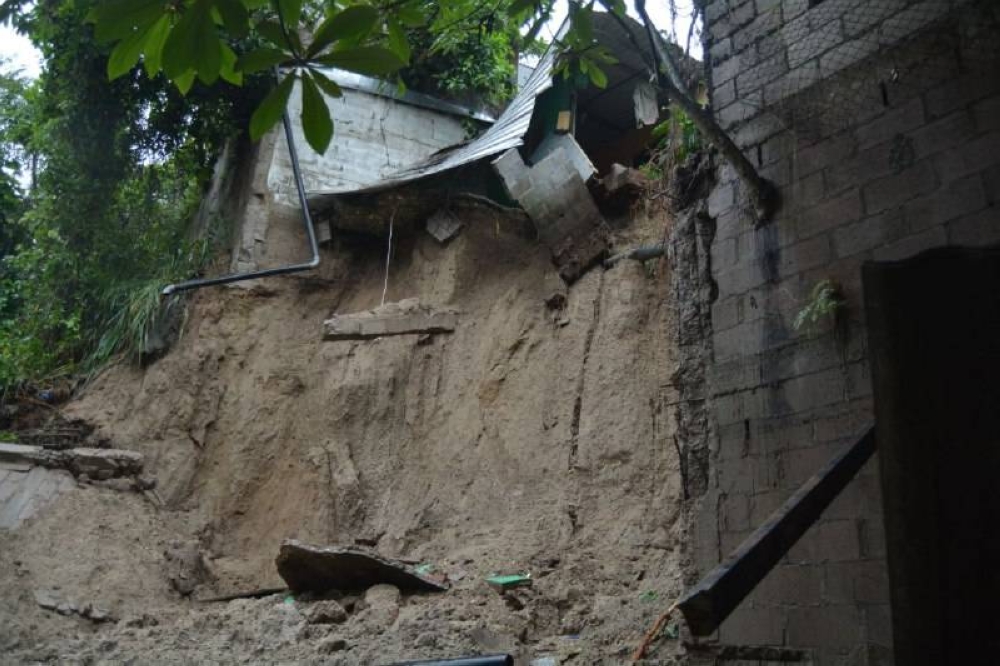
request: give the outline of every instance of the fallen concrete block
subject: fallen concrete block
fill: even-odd
[[[457,325],[458,313],[450,310],[436,310],[421,305],[417,299],[408,299],[395,303],[389,303],[369,311],[340,315],[336,315],[324,322],[324,340],[348,340],[369,339],[378,337],[411,334],[446,333],[454,331]]]
[[[384,557],[368,549],[355,546],[335,547],[311,546],[289,539],[281,545],[276,561],[278,573],[293,592],[337,590],[343,592],[360,591],[382,584],[393,585],[402,590],[417,591],[444,591],[448,589],[447,585],[419,573],[413,568],[401,562]]]
[[[446,209],[441,209],[434,213],[427,221],[427,230],[440,244],[445,244],[456,236],[465,225],[463,221]]]

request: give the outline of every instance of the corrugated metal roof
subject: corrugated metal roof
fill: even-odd
[[[376,183],[344,194],[374,192],[398,186],[411,181],[447,171],[505,151],[522,144],[533,114],[536,97],[552,86],[552,72],[555,60],[555,49],[550,47],[524,85],[497,121],[481,135],[472,141],[439,152],[414,165],[388,175]],[[329,192],[314,191],[309,193],[311,199],[333,194]],[[562,37],[568,27],[564,22],[557,36]]]
[[[454,115],[472,118],[479,121],[492,123],[497,120],[494,116],[486,111],[439,99],[435,97],[411,90],[406,90],[400,93],[394,85],[382,80],[335,68],[320,68],[320,71],[343,88],[354,90],[401,101],[408,104],[431,109]]]
[[[348,192],[310,192],[309,200],[325,198],[333,194],[369,193],[396,187],[415,180],[450,170],[506,151],[522,144],[533,114],[536,98],[551,87],[556,55],[555,43],[564,37],[570,26],[567,19],[559,29],[554,40],[524,85],[497,121],[485,132],[474,140],[439,152],[415,164],[388,175],[376,183]],[[608,47],[620,59],[620,65],[638,71],[645,70],[643,59],[612,17],[603,12],[594,12],[595,35],[598,41]],[[626,22],[632,23],[637,35],[641,35],[641,25],[627,16]],[[640,49],[650,58],[648,46],[640,40]]]

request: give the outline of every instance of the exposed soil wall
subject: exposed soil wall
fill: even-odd
[[[20,618],[0,628],[0,643],[19,659],[71,654],[104,658],[196,656],[223,661],[267,653],[267,659],[307,659],[334,643],[343,663],[385,663],[396,659],[504,649],[526,658],[540,654],[583,655],[589,664],[622,659],[647,625],[679,591],[686,554],[682,475],[674,424],[675,331],[666,267],[629,261],[590,271],[566,292],[563,308],[551,307],[563,286],[543,248],[511,232],[491,213],[470,214],[468,227],[445,248],[423,233],[396,240],[387,301],[410,297],[461,311],[455,333],[324,343],[321,324],[329,316],[378,306],[383,288],[383,245],[343,240],[326,254],[318,277],[275,279],[254,287],[205,290],[193,295],[181,339],[171,352],[145,369],[115,367],[99,377],[67,411],[98,425],[96,436],[145,454],[163,508],[135,494],[82,485],[14,533],[0,535],[0,551],[21,563],[0,573],[5,592],[0,615]],[[272,598],[196,608],[171,587],[165,551],[189,544],[205,558],[195,597],[280,584],[272,560],[285,537],[320,544],[367,542],[385,554],[433,564],[455,582],[452,592],[403,599],[392,622],[378,624],[362,610],[342,625],[308,626],[298,605]],[[141,618],[99,628],[37,609],[30,598],[34,589],[57,587],[67,596],[102,603],[120,617]],[[482,582],[489,573],[532,571],[535,586],[504,599]],[[622,246],[662,239],[664,217],[621,231]],[[64,645],[53,638],[70,624],[81,638]],[[159,616],[158,626],[141,619],[142,612]],[[267,619],[271,629],[246,629]]]

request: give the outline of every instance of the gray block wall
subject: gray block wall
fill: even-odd
[[[763,174],[779,186],[783,205],[773,222],[755,230],[745,190],[731,169],[724,166],[707,205],[717,227],[710,258],[719,295],[712,308],[714,362],[709,371],[715,436],[709,491],[702,501],[695,538],[697,568],[706,572],[837,451],[858,437],[873,419],[860,267],[865,260],[906,258],[934,246],[1000,244],[1000,72],[995,51],[1000,39],[996,2],[884,0],[713,0],[705,7],[714,105],[718,119]],[[720,630],[718,640],[733,645],[773,645],[814,650],[814,664],[893,664],[890,618],[877,456]],[[836,280],[846,297],[845,326],[836,329],[829,321],[813,332],[796,331],[792,324],[816,282]]]
[[[365,92],[344,88],[341,98],[325,96],[334,122],[334,136],[326,153],[321,155],[313,151],[305,141],[300,122],[301,106],[300,85],[297,81],[287,108],[293,123],[293,132],[307,192],[344,192],[375,183],[388,174],[415,163],[442,149],[465,141],[466,130],[461,117]],[[268,185],[277,203],[297,207],[297,198],[284,134],[279,132],[268,176]]]

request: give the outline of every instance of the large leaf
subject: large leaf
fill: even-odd
[[[391,74],[404,67],[406,63],[391,51],[383,47],[373,46],[363,46],[329,53],[315,60],[321,64],[376,77]]]
[[[289,74],[267,95],[252,115],[250,122],[250,136],[253,141],[257,141],[281,119],[296,78],[294,74]]]
[[[302,13],[303,0],[276,0],[278,9],[285,26],[293,31],[298,24]]]
[[[318,70],[309,70],[315,82],[321,89],[324,93],[335,98],[343,97],[343,92],[338,84],[329,78],[324,74]]]
[[[243,38],[249,33],[249,15],[247,9],[240,0],[216,0],[216,6],[221,16],[226,30],[236,38]]]
[[[206,84],[210,84],[217,80],[222,61],[222,46],[211,17],[211,0],[195,0],[174,27],[164,44],[163,53],[163,70],[168,77],[173,79],[191,69],[195,70],[199,79]]]
[[[337,40],[351,39],[359,37],[371,31],[379,19],[379,13],[374,7],[363,5],[358,5],[346,8],[328,17],[316,31],[314,38],[307,51],[307,56],[312,57]]]
[[[165,42],[170,32],[170,17],[165,14],[151,27],[146,39],[146,43],[143,53],[143,59],[146,72],[149,77],[153,77],[156,73],[160,71],[162,64],[162,53]]]
[[[238,60],[236,64],[236,69],[248,74],[272,68],[291,59],[291,56],[283,51],[273,48],[263,47],[242,55]]]
[[[146,42],[148,30],[134,30],[130,35],[119,41],[109,56],[107,66],[107,75],[109,80],[113,80],[129,72],[138,60]]]
[[[307,74],[302,77],[302,107],[301,120],[306,140],[315,152],[322,154],[326,151],[333,134],[333,125],[329,109],[323,96],[313,79]]]
[[[182,94],[186,95],[192,87],[197,74],[194,69],[190,69],[180,75],[172,79],[174,83]]]
[[[235,86],[242,86],[243,82],[243,72],[236,69],[237,57],[235,53],[227,44],[222,44],[222,62],[219,73],[221,78],[227,82]]]
[[[100,42],[108,42],[128,37],[137,29],[145,29],[166,13],[163,0],[109,0],[99,4],[89,12],[87,19],[95,24],[94,30],[95,38]]]
[[[276,47],[283,49],[288,49],[290,43],[297,53],[301,53],[302,49],[298,34],[294,29],[287,32],[275,21],[262,21],[257,24],[256,28],[258,33]]]
[[[388,23],[388,45],[391,51],[397,55],[402,60],[407,63],[410,61],[411,51],[406,34],[402,26],[398,21],[390,20]]]

